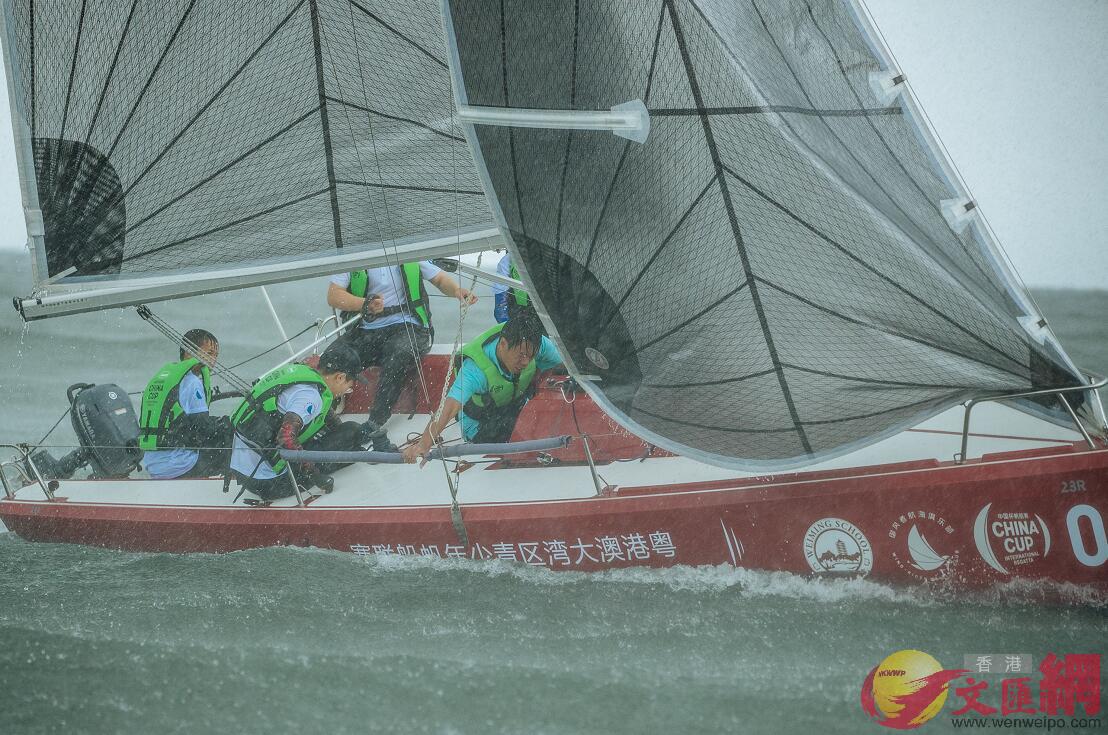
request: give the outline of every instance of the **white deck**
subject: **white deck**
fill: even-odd
[[[450,499],[442,462],[432,462],[422,469],[413,465],[355,465],[334,473],[335,492],[313,500],[312,507],[448,506]],[[476,464],[457,476],[460,502],[466,504],[548,501],[594,497],[595,490],[588,466],[556,466],[490,470],[487,464]],[[138,478],[126,480],[62,480],[56,494],[74,502],[106,504],[228,507],[239,490],[233,482],[229,494],[222,493],[222,480],[155,480]],[[804,472],[933,459],[949,462],[960,449],[963,409],[958,406],[910,430],[853,453],[806,467]],[[969,458],[979,458],[984,454],[1054,447],[1080,440],[1080,434],[998,404],[986,403],[974,408]],[[666,457],[601,465],[597,470],[609,486],[624,487],[746,478],[754,474],[719,468],[681,457]],[[394,442],[425,427],[429,416],[417,415],[410,420],[405,416],[394,416],[387,427]],[[46,499],[37,484],[18,491],[17,498],[29,500]],[[295,506],[294,497],[275,502],[275,506]],[[446,432],[448,440],[458,436],[456,429]]]

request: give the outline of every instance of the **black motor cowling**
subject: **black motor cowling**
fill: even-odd
[[[67,389],[72,425],[81,447],[60,459],[56,459],[43,449],[30,457],[44,479],[64,479],[70,477],[80,466],[89,465],[95,478],[125,478],[140,465],[144,452],[138,447],[139,429],[137,418],[131,401],[125,390],[113,384],[98,385],[76,384]]]

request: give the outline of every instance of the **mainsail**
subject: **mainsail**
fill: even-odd
[[[205,0],[0,0],[4,48],[29,234],[35,246],[36,297],[22,304],[27,318],[334,272],[346,267],[485,248],[499,239],[466,143],[456,122],[439,5],[431,1],[397,3],[380,0],[276,0],[259,4]]]
[[[901,430],[972,395],[1080,384],[1079,375],[1000,256],[967,193],[938,149],[897,71],[854,4],[845,0],[582,0],[518,4],[501,0],[443,0],[458,101],[490,201],[524,279],[569,362],[591,378],[585,387],[624,426],[668,448],[719,464],[757,470],[781,469],[836,455]],[[611,114],[638,105],[649,115],[649,134],[640,141],[617,125],[598,131]]]

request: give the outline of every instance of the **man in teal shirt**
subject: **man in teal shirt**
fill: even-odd
[[[521,410],[534,393],[538,373],[562,364],[562,359],[555,345],[542,334],[542,325],[533,310],[521,310],[504,323],[492,328],[462,348],[463,363],[447,395],[441,416],[428,427],[419,440],[404,451],[405,461],[411,463],[426,455],[443,429],[461,412],[462,437],[467,441],[481,443],[496,443],[509,441]]]

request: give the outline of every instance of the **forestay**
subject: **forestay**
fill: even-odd
[[[276,0],[243,3],[220,0],[2,0],[5,52],[29,232],[36,247],[36,282],[57,281],[46,293],[70,294],[75,285],[103,296],[82,305],[73,301],[57,313],[187,294],[334,271],[360,263],[383,262],[392,250],[409,258],[488,248],[496,232],[467,144],[455,122],[439,4],[433,0],[398,3],[385,0]],[[38,315],[38,300],[23,303],[29,318]]]
[[[851,3],[839,0],[581,0],[541,3],[482,0],[444,0],[458,103],[473,110],[466,128],[496,214],[533,296],[553,327],[553,335],[599,402],[630,429],[666,447],[712,462],[753,470],[780,469],[845,452],[893,433],[974,394],[1078,384],[1078,375],[999,256],[970,199],[935,146],[897,72]],[[611,116],[572,115],[630,109],[641,100],[650,118],[646,141],[594,129]]]

